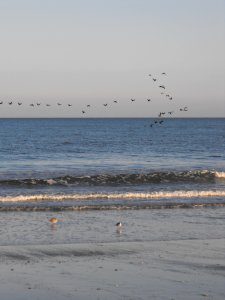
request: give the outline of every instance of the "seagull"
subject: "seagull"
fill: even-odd
[[[149,98],[146,100],[149,102],[152,100]]]
[[[166,75],[165,71],[164,73],[163,71],[162,75]]]
[[[30,104],[30,106],[34,107],[34,104],[32,104],[34,103]]]
[[[165,89],[165,86],[164,85],[160,85],[159,87]]]
[[[20,102],[18,102],[19,107],[21,105],[23,104]]]
[[[71,105],[73,104],[68,104],[69,107],[73,106]]]
[[[83,109],[82,112],[84,115],[86,113]]]
[[[8,102],[9,105],[12,105],[14,103],[12,102]]]
[[[57,103],[58,107],[59,106],[63,105],[61,103]]]
[[[115,103],[118,103],[118,101],[116,100],[112,101]]]
[[[1,101],[0,104],[3,104],[3,101]]]
[[[40,106],[41,103],[37,103],[37,106]]]
[[[106,106],[105,107],[109,105],[106,103],[102,105]]]
[[[157,79],[155,78],[153,78],[154,83]]]
[[[148,76],[152,76],[150,73]]]
[[[46,104],[47,108],[48,107],[52,106],[50,104]]]
[[[49,220],[50,223],[54,224],[58,223],[59,220],[56,218],[54,217]]]
[[[169,100],[173,100],[173,98],[171,97],[169,97]]]
[[[92,106],[88,104],[87,107],[91,107]]]
[[[132,103],[133,102],[136,100],[132,98],[130,99]]]
[[[172,115],[173,113],[173,111],[169,111],[168,114]]]

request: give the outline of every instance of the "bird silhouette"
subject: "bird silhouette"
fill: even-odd
[[[180,108],[180,111],[186,111],[184,112],[188,111],[188,108],[186,107],[182,108]]]

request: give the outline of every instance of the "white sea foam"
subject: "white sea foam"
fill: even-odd
[[[215,172],[215,177],[220,178],[225,178],[225,172]]]
[[[20,202],[43,201],[54,201],[75,200],[101,200],[105,199],[112,200],[117,200],[122,199],[120,200],[149,199],[155,199],[190,198],[194,198],[199,197],[197,198],[210,197],[225,197],[225,191],[215,191],[209,190],[207,191],[183,191],[163,192],[141,193],[116,193],[108,194],[104,193],[82,194],[71,194],[65,195],[49,194],[27,195],[12,196],[0,197],[0,202]]]
[[[46,181],[49,185],[53,185],[58,183],[53,179],[49,179]]]

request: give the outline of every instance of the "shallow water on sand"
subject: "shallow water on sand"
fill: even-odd
[[[63,211],[58,213],[48,212],[2,212],[0,222],[0,245],[17,245],[60,244],[113,242],[138,241],[153,241],[197,239],[225,239],[225,224],[224,220],[225,212],[225,207],[219,208],[174,209],[173,208],[172,213],[170,209],[135,210],[109,211],[100,211],[67,212]],[[48,220],[52,217],[57,217],[59,221],[57,224],[51,224]],[[123,225],[120,229],[115,226],[118,221],[121,221]]]

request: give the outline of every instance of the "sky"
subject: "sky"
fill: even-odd
[[[173,111],[175,117],[225,117],[225,0],[54,0],[0,0],[0,103],[0,117],[154,117],[161,111]],[[166,92],[173,97],[171,101],[165,96]],[[189,108],[187,113],[179,110],[185,107]],[[165,91],[159,85],[166,86],[165,94],[160,94]],[[37,101],[41,103],[40,107],[36,106]],[[20,107],[16,102],[23,102]],[[82,109],[87,112],[82,115]],[[130,98],[136,99],[131,103]],[[119,103],[112,103],[115,99]],[[58,107],[57,102],[63,104]],[[153,81],[154,76],[158,81]],[[35,106],[29,106],[32,102]],[[108,103],[107,107],[102,105]],[[12,101],[12,105],[7,104]],[[85,107],[89,104],[90,108]]]

